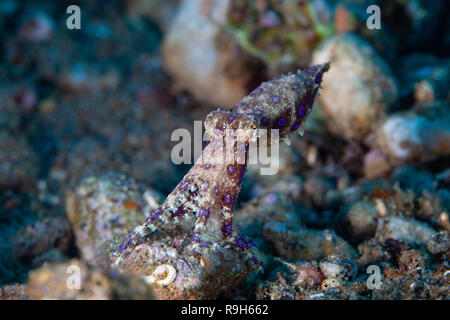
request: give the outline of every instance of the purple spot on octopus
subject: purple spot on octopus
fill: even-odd
[[[305,111],[305,107],[304,106],[300,106],[299,109],[299,113],[302,117],[303,116]]]

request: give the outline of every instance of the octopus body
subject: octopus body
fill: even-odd
[[[242,181],[247,167],[249,143],[258,142],[264,130],[278,129],[279,138],[286,141],[294,133],[299,131],[312,109],[316,95],[320,87],[323,73],[329,69],[329,63],[310,67],[304,70],[284,75],[263,83],[228,111],[219,109],[208,114],[205,120],[205,129],[211,140],[193,166],[158,209],[152,212],[144,223],[131,232],[125,240],[118,248],[113,249],[114,255],[113,264],[120,270],[134,248],[146,243],[150,243],[163,236],[181,239],[183,250],[188,251],[201,256],[218,250],[229,249],[240,254],[259,265],[258,260],[248,252],[253,243],[238,235],[233,229],[233,208],[240,190]],[[278,143],[269,137],[267,143]]]

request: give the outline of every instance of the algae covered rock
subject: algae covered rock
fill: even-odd
[[[433,236],[436,232],[430,227],[426,224],[418,221],[414,219],[402,217],[391,217],[393,218],[379,219],[378,222],[376,234],[376,238],[383,242],[389,239],[391,239],[411,243],[422,244],[426,244]]]
[[[304,66],[309,64],[314,49],[324,37],[333,33],[332,22],[332,10],[326,1],[319,0],[299,2],[295,0],[272,1],[268,0],[259,1],[243,0],[231,0],[227,13],[227,28],[244,51],[262,61],[268,69],[269,74],[274,75],[287,71],[297,66]]]
[[[342,229],[346,232],[351,236],[353,240],[360,240],[366,238],[371,238],[374,234],[376,229],[377,221],[377,210],[375,205],[369,202],[364,202],[360,201],[353,204],[345,208],[338,218],[338,223]]]
[[[289,224],[273,221],[266,224],[264,228],[264,236],[274,247],[277,254],[287,259],[302,260],[319,260],[324,258],[329,255],[338,255],[346,259],[351,259],[356,257],[356,250],[343,239],[329,230],[315,230],[304,228],[290,228]]]

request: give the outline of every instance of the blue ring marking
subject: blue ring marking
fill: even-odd
[[[186,181],[180,186],[180,190],[183,190],[188,184],[189,186],[190,181]]]
[[[240,150],[242,151],[244,148],[244,144],[240,144],[239,149]]]
[[[243,248],[248,248],[248,243],[245,239],[241,238],[239,238],[238,241],[238,245],[242,247]],[[245,243],[245,246],[241,244],[241,241]]]
[[[307,79],[306,81],[305,79],[305,84],[307,87],[311,87],[312,83],[313,82],[309,79]]]
[[[272,97],[272,102],[277,103],[279,103],[281,100],[280,96],[276,95]]]
[[[302,117],[303,116],[305,111],[305,107],[304,106],[300,106],[299,109],[299,113]]]
[[[199,216],[199,217],[202,216],[209,217],[210,213],[209,210],[200,209]]]
[[[231,116],[227,119],[231,122],[235,119],[237,118],[233,116]]]
[[[228,194],[225,196],[225,200],[227,203],[231,203],[231,202],[232,198],[231,200],[231,196],[232,195]]]
[[[228,225],[227,227],[226,225],[225,231],[227,234],[231,234],[232,232],[232,225]]]
[[[228,168],[228,172],[231,173],[234,171],[234,166],[233,165],[229,165]]]
[[[159,208],[154,211],[154,215],[151,217],[146,220],[153,219],[159,216],[160,212],[159,214],[160,210],[160,208]]]
[[[209,184],[210,183],[206,182],[206,186],[205,186],[204,190],[207,190],[209,188]]]
[[[211,164],[209,163],[207,164],[206,164],[205,168],[209,169],[211,166]]]
[[[299,84],[295,83],[294,83],[292,87],[294,90],[299,89],[300,88]]]
[[[217,187],[214,192],[217,196],[219,190],[218,189]]]
[[[296,125],[295,123],[294,129],[297,129],[299,126],[298,122]]]
[[[263,118],[262,121],[263,123],[267,124],[268,123],[268,119],[267,118]]]
[[[199,233],[194,233],[193,240],[194,241],[201,241],[200,236],[200,234]],[[198,236],[198,239],[196,239],[196,236]]]
[[[258,108],[255,112],[256,115],[261,115],[262,113],[263,112],[259,109]]]
[[[285,124],[285,119],[283,118],[281,118],[278,123],[281,127],[282,126]]]

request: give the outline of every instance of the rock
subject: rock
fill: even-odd
[[[428,222],[435,227],[441,228],[448,231],[450,226],[448,214],[445,210],[445,207],[441,198],[438,193],[431,192],[431,191],[426,190],[422,192],[422,194],[417,200],[418,207],[416,213],[416,217],[420,219]]]
[[[427,223],[420,222],[414,219],[402,217],[390,217],[392,218],[380,219],[379,218],[378,222],[376,234],[376,238],[383,242],[390,239],[417,244],[425,244],[437,233],[433,229],[426,224]]]
[[[240,283],[249,276],[251,267],[246,258],[239,255],[231,248],[218,247],[208,253],[199,254],[187,249],[188,243],[193,239],[184,235],[165,235],[150,241],[137,245],[124,260],[114,255],[125,249],[116,247],[116,241],[109,246],[113,249],[112,259],[117,258],[113,263],[113,270],[118,269],[123,275],[141,275],[146,283],[152,285],[156,299],[166,300],[191,299],[212,299],[217,297],[219,291],[226,295]],[[118,241],[119,245],[125,241]]]
[[[323,208],[328,206],[327,199],[327,194],[335,189],[335,185],[331,179],[327,177],[320,175],[316,174],[312,174],[307,177],[304,183],[303,190],[305,195],[304,199],[307,201],[311,201],[312,205]]]
[[[377,224],[377,209],[375,205],[369,202],[359,201],[345,208],[338,218],[338,223],[341,229],[345,232],[349,234],[352,240],[360,241],[362,240],[371,238],[375,233],[376,228]]]
[[[425,104],[441,100],[443,101],[448,100],[448,84],[450,81],[450,60],[436,57],[432,55],[425,54],[413,53],[404,58],[400,69],[400,73],[403,84],[402,96],[409,97],[413,97],[417,103]]]
[[[294,300],[296,297],[296,291],[294,285],[290,285],[287,281],[284,273],[277,273],[275,277],[277,277],[272,281],[268,280],[261,284],[258,289],[256,293],[256,299],[261,300]]]
[[[168,72],[174,77],[178,86],[191,92],[197,99],[210,105],[229,107],[237,103],[248,91],[247,87],[251,77],[251,61],[238,47],[224,31],[225,16],[230,0],[218,1],[184,0],[179,7],[178,11],[169,28],[163,44],[163,54],[164,62]]]
[[[323,104],[324,114],[331,119],[329,125],[332,131],[347,138],[359,140],[369,133],[374,122],[382,118],[389,105],[395,101],[397,93],[396,83],[387,65],[369,44],[354,34],[341,34],[330,38],[314,53],[313,62],[322,61],[331,61],[332,66],[326,76],[321,93],[319,98]]]
[[[263,236],[263,229],[265,224],[271,221],[277,221],[287,223],[293,226],[300,226],[301,224],[299,217],[296,213],[294,206],[291,200],[283,194],[276,192],[267,192],[261,196],[246,203],[242,208],[237,211],[234,221],[242,233],[256,241],[254,238],[259,238]]]
[[[106,266],[107,244],[112,240],[138,225],[145,220],[150,211],[156,208],[158,203],[147,203],[144,193],[146,188],[123,175],[114,173],[86,178],[75,188],[69,191],[66,198],[66,209],[70,220],[73,226],[76,237],[76,242],[83,258],[90,263],[94,265]]]
[[[403,250],[399,258],[399,266],[401,270],[410,274],[419,273],[420,273],[424,270],[425,266],[425,260],[423,256],[418,252],[415,250]]]
[[[364,176],[368,179],[372,179],[384,177],[390,172],[391,166],[385,154],[379,150],[374,149],[368,152],[364,157]]]
[[[281,222],[271,221],[264,226],[264,235],[267,241],[272,244],[277,255],[286,259],[303,260],[309,261],[314,260],[320,260],[330,255],[338,255],[344,259],[351,259],[356,257],[356,250],[343,239],[328,230],[321,231],[304,228],[293,228],[289,225]]]
[[[251,0],[231,0],[227,14],[227,29],[242,49],[250,55],[262,61],[267,68],[270,76],[274,76],[291,71],[299,66],[306,66],[310,61],[313,50],[321,40],[333,32],[332,21],[332,10],[326,1],[317,0],[300,3],[294,0],[274,1],[265,0],[256,2]]]

